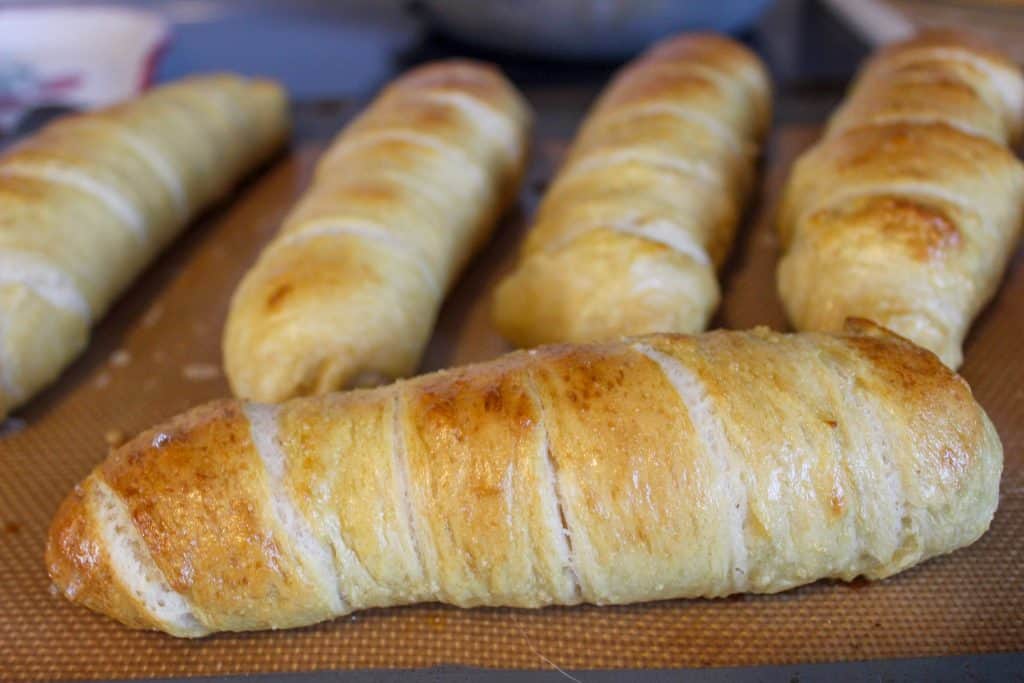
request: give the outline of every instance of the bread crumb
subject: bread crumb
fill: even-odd
[[[163,313],[163,305],[158,303],[150,307],[141,322],[142,326],[148,328],[154,326],[160,319]]]
[[[118,368],[127,366],[132,361],[131,353],[124,349],[119,349],[110,354],[109,361],[110,365]]]
[[[106,387],[110,382],[110,375],[107,371],[103,371],[95,378],[94,384],[97,388],[102,389]]]
[[[221,376],[221,372],[220,368],[217,364],[203,363],[192,363],[184,366],[182,370],[184,377],[190,381],[205,381],[215,379]]]
[[[123,444],[126,440],[126,437],[123,431],[119,429],[110,429],[105,432],[104,437],[107,444],[112,448],[116,448]]]

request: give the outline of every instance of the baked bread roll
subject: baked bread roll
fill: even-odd
[[[199,636],[216,631],[297,627],[367,608],[435,600],[460,606],[609,604],[750,592],[771,593],[821,579],[882,578],[970,543],[986,531],[997,504],[1003,452],[997,434],[967,385],[932,354],[866,322],[839,334],[782,335],[763,329],[688,336],[656,335],[597,345],[550,346],[378,388],[299,399],[276,406],[228,401],[205,405],[139,436],[114,452],[67,497],[52,524],[46,556],[50,576],[66,597],[133,627],[159,629],[178,636]]]
[[[507,339],[520,346],[563,341],[578,342],[659,331],[692,332],[703,331],[720,298],[716,271],[728,254],[752,179],[757,146],[770,121],[770,81],[759,59],[740,44],[716,35],[685,35],[660,43],[621,71],[595,105],[572,146],[567,159],[544,198],[513,273],[497,288],[493,306],[494,324]]]
[[[55,379],[86,345],[90,326],[103,315],[114,300],[165,245],[202,209],[219,198],[283,142],[288,128],[286,95],[276,84],[224,75],[191,78],[153,90],[137,100],[92,113],[61,118],[7,152],[0,160],[0,418]]]
[[[294,396],[375,384],[414,372],[431,333],[442,299],[472,254],[487,240],[502,210],[516,197],[524,162],[530,116],[526,103],[495,67],[470,61],[452,60],[419,67],[395,81],[333,143],[318,164],[313,183],[239,287],[232,301],[223,341],[226,372],[235,395],[262,401],[278,401]]]
[[[1018,68],[1000,56],[949,33],[931,33],[887,49],[869,62],[841,108],[834,115],[823,140],[797,160],[784,194],[778,220],[784,251],[778,272],[778,289],[791,321],[800,330],[837,330],[848,315],[869,318],[937,353],[946,364],[956,369],[962,361],[962,344],[973,318],[993,295],[1019,237],[1024,196],[1024,168],[1007,146],[1020,138],[1024,113],[1024,82]]]

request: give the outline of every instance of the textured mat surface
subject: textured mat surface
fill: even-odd
[[[404,668],[452,664],[506,668],[569,669],[723,666],[1005,652],[1024,648],[1024,471],[1024,254],[1019,251],[997,298],[980,319],[969,340],[963,373],[998,427],[1007,453],[1001,504],[990,532],[972,547],[877,584],[820,583],[781,595],[708,601],[680,601],[607,608],[586,607],[524,611],[501,609],[461,610],[433,605],[374,611],[291,632],[220,635],[194,642],[134,631],[69,604],[51,592],[42,561],[45,532],[60,499],[105,455],[106,446],[200,402],[228,394],[220,368],[219,338],[230,292],[303,186],[321,142],[297,142],[297,150],[253,179],[229,204],[196,226],[141,279],[95,331],[89,351],[48,391],[18,413],[0,442],[0,680],[157,677],[350,668]],[[541,91],[530,95],[540,115],[533,163],[520,208],[506,219],[485,251],[467,271],[445,307],[423,366],[430,369],[493,357],[506,349],[488,323],[487,306],[492,285],[511,262],[527,216],[558,160],[588,97]],[[815,129],[782,127],[776,129],[764,168],[761,197],[755,202],[724,275],[725,303],[714,324],[734,328],[763,324],[786,327],[773,282],[778,246],[769,222],[773,199],[793,157],[816,136]]]

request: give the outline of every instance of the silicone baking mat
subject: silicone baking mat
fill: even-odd
[[[52,592],[42,562],[45,533],[58,502],[104,455],[108,445],[198,403],[228,394],[220,366],[219,337],[231,291],[304,185],[323,140],[300,136],[293,150],[241,188],[229,203],[195,226],[149,270],[96,329],[89,350],[52,388],[21,410],[0,439],[0,680],[166,677],[332,669],[428,667],[447,664],[517,669],[661,668],[773,664],[1004,652],[1024,649],[1024,556],[1019,543],[1024,527],[1024,253],[1018,252],[997,298],[979,319],[969,340],[964,374],[999,429],[1006,451],[1001,502],[990,532],[973,546],[880,583],[819,583],[780,595],[603,607],[462,610],[433,605],[371,611],[294,631],[219,635],[192,642],[129,629],[70,604]],[[445,305],[424,363],[425,370],[492,357],[507,349],[488,323],[488,301],[494,282],[510,264],[530,214],[592,93],[550,88],[528,92],[538,114],[533,160],[519,206],[503,221],[490,244],[468,269]],[[778,125],[768,147],[761,185],[724,275],[724,304],[714,323],[721,327],[785,326],[773,281],[777,244],[770,222],[773,200],[794,156],[816,136],[817,128]],[[340,127],[346,108],[328,128]]]

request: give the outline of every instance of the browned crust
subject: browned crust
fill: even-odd
[[[92,610],[112,617],[129,627],[154,629],[159,627],[140,606],[114,574],[107,551],[91,523],[91,517],[85,509],[85,488],[90,484],[88,479],[76,487],[60,506],[51,525],[45,552],[45,562],[50,578],[66,598]],[[89,479],[98,475],[94,472]]]
[[[911,198],[895,196],[875,196],[849,206],[820,209],[808,216],[805,228],[808,234],[818,231],[821,240],[849,241],[854,232],[861,234],[858,240],[867,243],[883,243],[894,248],[903,248],[911,259],[919,262],[942,261],[964,247],[966,241],[950,209]]]
[[[391,380],[411,373],[419,359],[440,300],[461,269],[493,230],[498,216],[516,195],[525,164],[529,106],[495,66],[470,60],[444,60],[417,67],[391,82],[360,116],[341,132],[318,166],[313,185],[285,221],[277,241],[269,246],[235,292],[223,342],[228,377],[234,394],[265,402]]]
[[[700,441],[664,372],[636,349],[642,344],[671,356],[702,378],[709,396],[738,421],[736,433],[778,435],[787,426],[762,424],[755,397],[758,385],[782,395],[806,380],[796,369],[810,366],[841,376],[894,420],[892,455],[905,468],[928,468],[919,475],[942,500],[918,502],[954,519],[966,505],[973,526],[993,483],[989,475],[997,465],[998,445],[966,384],[929,352],[866,320],[850,320],[841,335],[784,335],[762,328],[749,332],[716,332],[698,336],[656,335],[607,344],[550,346],[400,383],[391,390],[301,400],[283,408],[300,419],[289,422],[289,448],[318,437],[307,426],[347,420],[354,404],[398,402],[416,521],[435,548],[438,565],[426,569],[438,581],[435,595],[459,604],[479,604],[482,595],[502,604],[536,605],[585,600],[607,602],[677,596],[669,575],[685,555],[673,528],[712,544],[694,509],[719,502],[685,502],[701,492],[677,488],[661,470],[700,462]],[[211,631],[294,626],[329,617],[318,588],[305,579],[290,541],[272,520],[266,474],[253,445],[243,403],[222,401],[202,406],[142,434],[112,453],[91,478],[102,476],[125,503],[154,560],[172,587],[190,602],[197,618]],[[499,484],[510,465],[518,473],[537,466],[538,448],[546,442],[556,471],[573,483],[567,526],[588,533],[592,555],[579,559],[581,593],[574,598],[552,583],[551,549],[516,524],[536,524],[537,502],[527,504],[510,528]],[[65,500],[52,525],[46,559],[53,581],[73,600],[135,627],[153,627],[119,586],[83,510],[83,488],[78,488]],[[850,502],[825,474],[816,483],[822,508],[800,514],[826,514],[833,522],[850,514]],[[822,415],[819,423],[806,401],[815,394],[802,387],[799,414],[812,421],[807,430],[863,427],[862,415]],[[293,473],[295,492],[313,496],[326,476],[313,470]],[[534,553],[544,577],[529,584],[530,568],[509,552]],[[774,466],[751,445],[744,466],[764,472]],[[634,475],[649,484],[652,500],[636,498]],[[404,600],[396,591],[372,598],[375,605]],[[532,584],[530,595],[501,591]],[[526,488],[511,499],[522,502],[530,497]],[[373,543],[374,530],[361,529],[365,541]],[[900,567],[885,563],[879,572],[898,571]],[[359,490],[341,492],[358,503]],[[389,418],[374,429],[395,427]]]

